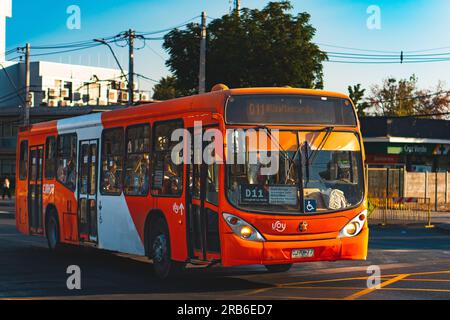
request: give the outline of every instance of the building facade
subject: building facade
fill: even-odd
[[[409,172],[445,172],[450,171],[450,121],[444,120],[425,119],[408,117],[400,118],[376,117],[361,118],[362,131],[364,139],[368,166],[375,168],[404,168]]]
[[[16,157],[16,149],[18,128],[22,125],[24,113],[23,108],[13,107],[0,108],[0,183],[7,176],[15,187]],[[113,110],[126,108],[126,106],[117,105],[100,108],[97,106],[89,106],[65,108],[58,108],[46,107],[32,108],[30,111],[30,120],[32,124],[42,122],[78,116],[98,112],[103,112],[107,110]]]
[[[128,83],[119,70],[87,66],[40,61],[30,63],[30,77],[31,107],[66,107],[94,105],[103,106],[129,103]],[[0,73],[0,108],[8,106],[21,105],[25,100],[25,63],[7,63],[5,68],[8,76],[4,73]],[[140,91],[135,81],[133,98],[133,102],[146,101],[150,99],[148,92]]]

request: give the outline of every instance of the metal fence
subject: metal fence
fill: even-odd
[[[374,168],[367,168],[369,198],[383,198],[406,197],[425,198],[429,199],[431,211],[450,211],[450,185],[448,172],[435,172],[431,173],[423,172],[408,172],[402,168],[398,169]]]
[[[392,197],[390,198],[369,198],[369,223],[376,223],[384,225],[393,224],[424,224],[428,229],[433,227],[431,219],[431,202],[429,198],[399,197]]]

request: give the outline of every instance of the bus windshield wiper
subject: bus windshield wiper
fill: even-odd
[[[327,127],[326,129],[326,133],[324,137],[321,142],[316,149],[317,150],[313,150],[312,155],[311,153],[310,161],[308,161],[308,166],[313,165],[316,159],[319,152],[322,151],[326,144],[333,131],[336,128],[332,127]]]
[[[262,129],[266,130],[269,136],[278,146],[278,148],[284,159],[289,161],[292,165],[294,163],[295,165],[295,161],[289,157],[288,153],[284,149],[281,144],[276,138],[273,134],[270,128],[266,127],[268,126],[258,126],[257,129]]]

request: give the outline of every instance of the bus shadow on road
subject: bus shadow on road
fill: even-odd
[[[0,280],[3,288],[0,288],[0,297],[65,297],[99,295],[146,294],[177,294],[191,293],[205,294],[219,292],[254,290],[268,287],[269,284],[238,278],[243,275],[263,274],[262,269],[233,269],[189,267],[176,278],[162,281],[154,276],[152,263],[144,258],[137,258],[124,255],[84,248],[63,248],[60,252],[52,253],[43,247],[24,247],[6,253],[6,258],[10,255],[14,255],[15,265],[0,272]],[[81,270],[82,290],[68,290],[66,284],[68,277],[67,268],[73,265],[79,266]]]

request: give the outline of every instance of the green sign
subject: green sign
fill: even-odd
[[[367,143],[366,141],[365,146],[366,152],[370,154],[377,154],[400,155],[450,155],[450,144],[428,144],[398,143]]]

